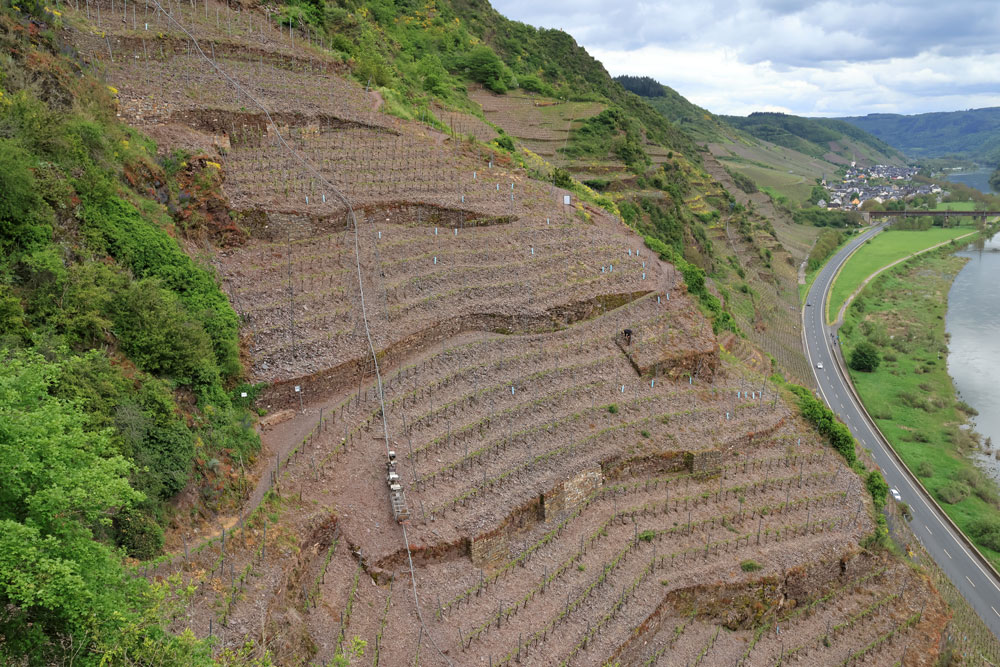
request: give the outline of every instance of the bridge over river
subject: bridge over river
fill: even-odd
[[[937,210],[907,210],[903,211],[887,210],[882,211],[862,211],[866,223],[870,223],[873,219],[886,219],[898,217],[942,216],[946,218],[953,217],[970,217],[984,220],[988,217],[1000,216],[1000,211],[981,211]]]

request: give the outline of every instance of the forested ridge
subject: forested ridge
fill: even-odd
[[[878,113],[839,119],[875,136],[897,147],[909,156],[915,158],[953,158],[971,160],[992,166],[1000,160],[1000,139],[997,132],[1000,127],[1000,108],[993,107],[945,112],[934,112],[910,115]]]
[[[745,116],[719,116],[723,121],[758,138],[819,158],[831,151],[830,143],[852,139],[876,151],[887,160],[901,160],[903,156],[894,146],[864,130],[840,119],[818,118],[808,118],[775,112],[755,112]]]

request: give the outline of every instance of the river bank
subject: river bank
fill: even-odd
[[[997,399],[997,361],[1000,357],[1000,338],[996,334],[1000,329],[1000,286],[995,279],[1000,273],[1000,236],[989,239],[981,239],[955,254],[968,260],[966,265],[956,277],[948,294],[946,325],[949,341],[948,369],[961,398],[977,410],[978,414],[972,417],[973,424],[991,450],[993,441],[1000,445],[1000,412]],[[982,469],[996,481],[1000,481],[1000,449],[987,453],[985,448],[975,456]]]
[[[851,372],[852,379],[866,407],[892,446],[949,515],[995,565],[1000,566],[1000,487],[976,465],[976,457],[982,455],[983,445],[972,421],[977,411],[959,398],[948,370],[949,337],[945,324],[949,293],[954,280],[970,258],[957,256],[951,247],[910,259],[878,277],[866,287],[848,310],[839,336],[847,359],[857,344],[867,339],[878,347],[882,361],[874,373]]]

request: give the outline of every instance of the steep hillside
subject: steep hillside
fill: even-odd
[[[861,129],[896,147],[909,156],[916,158],[954,158],[970,160],[993,167],[1000,161],[1000,107],[940,112],[910,115],[890,114],[873,114],[838,119]]]
[[[699,142],[717,142],[732,138],[737,134],[731,127],[710,112],[692,103],[671,87],[662,84],[649,77],[639,77],[623,75],[614,79],[626,89],[645,98],[646,102],[679,128]]]
[[[755,340],[791,341],[796,330],[768,331],[793,264],[762,217],[734,199],[682,147],[608,96],[569,132],[565,170],[518,148],[548,117],[529,116],[543,96],[462,89],[464,109],[433,99],[439,118],[404,117],[405,86],[372,88],[329,46],[337,32],[275,24],[263,12],[204,1],[163,6],[92,0],[77,7],[4,10],[5,60],[0,126],[5,129],[0,216],[6,258],[2,314],[21,340],[0,371],[0,660],[15,664],[285,665],[404,664],[771,664],[802,655],[821,664],[846,660],[893,666],[907,648],[934,659],[948,614],[929,579],[886,551],[885,482],[857,459],[850,434],[803,388],[786,385],[764,354],[726,329],[742,319]],[[149,457],[187,452],[182,436],[193,440],[200,498],[233,484],[233,503],[170,501],[205,512],[207,524],[176,511],[160,556],[124,561],[108,529],[143,501],[136,479],[171,468]],[[635,188],[596,194],[565,175],[576,163],[599,158],[620,160]],[[131,402],[154,404],[180,442],[162,442]],[[482,143],[490,103],[512,132]],[[81,354],[90,360],[75,385],[58,374]],[[254,406],[264,455],[251,460],[257,442],[241,404]],[[736,276],[750,284],[730,297],[723,283]],[[348,12],[361,18],[385,10],[374,2]],[[402,50],[386,66],[405,75]],[[112,429],[87,420],[114,414]]]
[[[721,162],[721,167],[708,163],[704,165],[718,180],[724,169],[731,193],[738,189],[750,195],[762,190],[792,208],[805,204],[813,194],[812,189],[821,179],[832,176],[852,159],[864,163],[884,162],[897,163],[901,156],[894,150],[849,124],[777,114],[757,113],[745,118],[717,116],[691,103],[674,90],[648,77],[619,76],[615,79],[630,91],[642,96],[670,122],[707,146],[712,154],[711,162]],[[808,246],[813,239],[800,239],[801,233],[789,234],[782,232],[781,242],[798,253],[801,240]],[[768,218],[773,221],[785,218],[791,220],[788,214],[765,203]]]

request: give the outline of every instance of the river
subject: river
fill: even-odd
[[[986,241],[980,240],[959,251],[958,255],[970,259],[956,277],[949,292],[946,319],[946,331],[950,334],[948,364],[948,369],[960,398],[980,412],[973,420],[976,429],[984,438],[991,437],[994,448],[1000,448],[1000,334],[1000,233]],[[1000,460],[980,453],[976,457],[991,476],[1000,481]]]
[[[951,181],[960,183],[976,189],[986,194],[993,194],[989,184],[989,179],[992,173],[991,169],[977,169],[975,170],[956,172],[945,172],[945,177]]]

